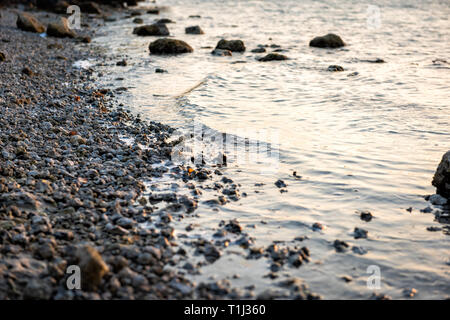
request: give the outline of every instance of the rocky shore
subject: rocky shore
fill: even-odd
[[[215,177],[221,181],[215,187],[222,190],[223,196],[212,200],[211,207],[239,200],[239,191],[231,179],[223,177],[219,167],[213,172],[207,168],[177,166],[170,162],[173,143],[167,142],[174,129],[158,123],[144,121],[114,104],[113,99],[115,92],[95,86],[92,69],[80,69],[73,66],[76,61],[88,59],[99,61],[106,58],[88,42],[94,31],[88,26],[96,24],[97,18],[89,17],[85,34],[58,35],[65,23],[60,15],[27,7],[1,9],[0,32],[0,83],[0,208],[0,299],[116,299],[255,298],[252,288],[242,290],[234,288],[225,280],[196,284],[185,278],[185,272],[197,272],[186,250],[178,242],[171,224],[174,218],[180,219],[194,212],[202,196],[198,185]],[[258,259],[264,256],[272,263],[271,272],[277,272],[285,262],[296,268],[309,259],[309,251],[305,247],[294,250],[273,245],[267,249],[253,248],[238,221],[223,222],[218,239],[229,233],[239,238],[238,244],[249,251],[248,259]],[[300,279],[289,279],[279,282],[280,291],[270,290],[261,294],[257,298],[317,298]],[[214,263],[221,255],[220,247],[228,246],[229,240],[212,241],[201,239],[192,243],[196,255],[204,255],[205,264]],[[169,172],[191,195],[173,193],[163,194],[153,193],[153,180]],[[77,287],[77,279],[72,276],[77,267],[81,272],[81,288]],[[99,7],[105,14],[112,8]],[[41,35],[47,25],[47,36]],[[174,271],[178,265],[184,272]]]

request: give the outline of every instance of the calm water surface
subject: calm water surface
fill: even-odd
[[[95,41],[115,57],[103,72],[102,82],[112,87],[125,86],[131,89],[121,97],[122,103],[146,118],[186,129],[194,120],[216,131],[279,144],[279,167],[275,174],[260,174],[268,170],[265,163],[230,163],[225,173],[234,179],[248,195],[215,211],[204,205],[199,205],[199,219],[179,222],[179,234],[183,234],[183,224],[196,223],[200,225],[188,237],[207,236],[223,220],[237,218],[255,240],[255,245],[265,246],[275,241],[290,241],[299,236],[309,236],[300,244],[310,248],[312,262],[297,269],[286,268],[281,274],[303,278],[313,290],[326,298],[368,298],[375,290],[366,287],[368,265],[377,265],[381,268],[382,284],[380,292],[402,299],[402,289],[415,287],[419,292],[416,298],[442,298],[450,295],[450,237],[444,231],[430,232],[425,229],[431,226],[446,227],[434,220],[433,214],[424,214],[419,211],[429,205],[422,196],[435,193],[430,181],[443,153],[450,149],[450,64],[433,60],[440,59],[450,61],[450,5],[448,1],[349,1],[264,1],[210,0],[194,1],[168,0],[161,4],[168,7],[158,16],[142,15],[146,24],[165,16],[177,22],[168,26],[173,37],[187,41],[194,49],[194,53],[175,57],[148,56],[148,45],[152,37],[141,38],[132,35],[132,19],[120,19],[101,28]],[[203,268],[194,281],[229,278],[238,273],[241,278],[231,280],[237,287],[255,283],[258,292],[272,286],[275,281],[261,277],[269,272],[267,260],[245,260],[238,246],[231,246],[217,262]],[[247,48],[244,54],[235,53],[232,57],[217,57],[210,55],[211,48],[222,38],[244,40]],[[258,44],[279,45],[291,59],[287,61],[262,63],[255,60],[262,54],[250,53]],[[308,44],[312,37],[330,32],[338,33],[348,45],[342,49],[334,50],[310,48]],[[367,254],[336,253],[331,244],[336,238],[367,250]],[[368,5],[377,5],[380,10],[380,24],[368,24]],[[184,35],[184,27],[200,24],[206,35]],[[370,231],[368,239],[354,239],[352,233],[356,226]],[[369,210],[376,217],[369,223],[360,220],[357,210]],[[286,193],[281,193],[273,182],[282,178],[288,185]],[[328,72],[327,67],[333,64],[342,65],[344,72]],[[319,232],[312,231],[311,224],[321,222],[326,228]],[[128,67],[115,67],[119,57],[128,59]],[[384,59],[387,63],[379,64],[366,62],[378,58]],[[343,274],[354,278],[349,284],[341,280]],[[257,133],[262,130],[272,133],[262,139]],[[180,98],[180,95],[201,82],[200,86]],[[168,73],[154,74],[157,67],[166,69]],[[299,180],[291,174],[295,171],[303,177]]]

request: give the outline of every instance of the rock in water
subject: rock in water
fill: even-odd
[[[232,56],[232,52],[230,50],[214,49],[211,53],[212,55],[217,56]]]
[[[172,23],[176,23],[170,19],[166,18],[164,18],[157,20],[156,24],[157,23],[162,24]]]
[[[37,0],[36,2],[36,6],[41,9],[48,10],[52,10],[56,6],[59,1],[60,0]]]
[[[76,33],[72,30],[69,28],[69,24],[67,19],[63,17],[61,17],[57,22],[51,23],[48,25],[47,30],[47,34],[50,36],[61,38],[69,37],[70,38],[74,38],[76,37]]]
[[[327,69],[328,71],[333,72],[339,72],[344,71],[344,68],[342,66],[336,65],[330,65]]]
[[[185,28],[185,33],[188,34],[194,34],[198,35],[200,34],[204,34],[204,31],[198,26],[192,26]]]
[[[90,291],[96,290],[102,279],[105,274],[109,271],[108,267],[97,250],[92,247],[88,246],[83,246],[78,249],[77,253],[78,263],[81,270],[81,279],[82,289]]]
[[[328,35],[316,37],[312,40],[311,40],[309,44],[311,47],[328,48],[337,48],[345,46],[345,44],[341,38],[337,35],[333,34],[326,34]]]
[[[100,8],[97,3],[91,2],[83,2],[79,4],[79,6],[81,10],[81,12],[85,13],[96,14],[100,14],[102,13]]]
[[[446,153],[445,153],[439,165],[433,178],[432,185],[437,188],[437,193],[446,198],[450,198],[450,150]]]
[[[290,59],[286,56],[281,54],[275,53],[270,53],[265,56],[261,58],[260,58],[257,60],[263,62],[272,61],[277,61],[286,60]]]
[[[177,54],[188,53],[193,52],[193,48],[188,44],[182,40],[163,38],[150,43],[149,48],[151,54],[161,55],[170,54]]]
[[[228,50],[234,52],[244,52],[246,49],[244,44],[242,40],[227,40],[223,39],[219,41],[215,49]]]
[[[146,25],[134,28],[133,33],[139,36],[167,36],[170,34],[168,29],[166,25],[164,24],[160,24],[156,23],[151,25]]]
[[[45,26],[36,19],[33,15],[26,13],[20,13],[18,16],[16,24],[19,29],[26,31],[38,33],[42,33],[45,32]]]

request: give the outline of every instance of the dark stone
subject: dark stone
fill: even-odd
[[[148,10],[147,9],[147,14],[158,14],[160,13],[160,9],[158,8],[153,8]]]
[[[45,26],[41,23],[32,15],[28,13],[20,13],[18,16],[16,23],[18,28],[22,30],[37,33],[41,33],[45,32]]]
[[[444,154],[440,163],[435,173],[431,184],[437,188],[437,193],[443,197],[450,198],[450,150]]]
[[[81,280],[82,282],[82,289],[90,291],[95,290],[101,282],[103,277],[109,270],[98,251],[92,247],[88,246],[84,246],[79,248],[76,254],[79,261],[78,264],[81,270],[82,276]]]
[[[363,238],[367,238],[368,232],[369,231],[359,228],[355,227],[354,232],[354,238],[357,239]]]
[[[164,18],[157,20],[156,24],[157,23],[164,24],[172,23],[176,23],[170,19],[166,18]]]
[[[214,49],[211,53],[212,55],[219,56],[232,56],[232,52],[230,50]]]
[[[263,62],[272,61],[277,61],[286,60],[290,59],[286,56],[281,54],[275,53],[270,53],[265,56],[261,58],[260,58],[257,60]]]
[[[237,233],[238,234],[242,232],[242,228],[236,219],[232,220],[230,220],[228,224],[225,225],[225,229],[229,232],[233,233]]]
[[[219,41],[216,47],[216,49],[228,50],[234,52],[244,52],[246,49],[243,41],[241,40],[227,40],[223,39]]]
[[[338,65],[330,65],[327,70],[331,72],[339,72],[344,71],[344,68]]]
[[[262,53],[266,52],[266,49],[263,47],[258,47],[260,48],[256,48],[250,51],[253,53]]]
[[[163,38],[164,39],[159,39],[149,44],[149,49],[151,54],[161,55],[170,54],[177,54],[188,53],[193,52],[193,48],[188,44],[182,40]]]
[[[338,240],[335,240],[333,244],[337,252],[342,252],[346,251],[349,246],[346,242]]]
[[[127,66],[127,62],[124,58],[123,60],[117,62],[116,65],[119,66]]]
[[[286,183],[282,180],[280,179],[276,181],[275,184],[278,188],[282,188],[287,187]]]
[[[164,24],[160,24],[156,23],[151,25],[146,25],[134,28],[133,33],[139,36],[167,36],[170,34],[168,29],[166,25]]]
[[[94,14],[100,14],[102,13],[100,8],[97,3],[91,2],[83,2],[79,4],[79,6],[81,10],[81,12],[85,13]]]
[[[345,46],[345,44],[341,38],[338,35],[334,34],[326,34],[328,35],[316,37],[310,41],[309,45],[312,47],[327,48],[337,48]]]

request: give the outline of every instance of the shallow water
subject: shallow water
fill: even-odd
[[[417,298],[444,298],[450,294],[449,236],[444,231],[430,232],[425,229],[431,226],[446,227],[434,220],[433,214],[424,214],[419,211],[429,205],[422,196],[435,193],[430,181],[443,153],[450,149],[450,119],[448,105],[450,98],[450,64],[435,59],[450,60],[450,4],[446,1],[398,1],[395,5],[385,1],[260,1],[212,0],[192,1],[168,0],[163,3],[168,8],[159,15],[142,15],[146,24],[165,16],[177,22],[167,25],[173,37],[187,41],[194,49],[194,53],[175,57],[148,56],[148,44],[155,38],[134,36],[132,19],[120,19],[101,28],[95,41],[118,58],[103,68],[102,83],[115,87],[130,87],[121,97],[122,103],[144,117],[187,130],[194,121],[215,131],[271,143],[279,148],[279,160],[276,167],[254,161],[235,162],[231,154],[226,172],[249,196],[213,211],[205,205],[199,205],[199,219],[179,223],[197,223],[201,226],[189,233],[188,237],[205,236],[223,220],[238,218],[249,234],[255,238],[255,245],[265,246],[275,241],[291,241],[296,237],[306,235],[309,239],[296,244],[310,248],[312,261],[296,270],[288,268],[280,273],[303,278],[314,291],[326,298],[368,298],[375,290],[400,299],[404,288],[417,288]],[[217,262],[202,268],[202,273],[192,279],[198,282],[214,277],[220,279],[238,274],[241,278],[231,280],[237,287],[255,283],[258,292],[275,283],[261,276],[270,272],[267,260],[244,260],[237,246],[231,246]],[[247,50],[244,54],[233,53],[233,57],[217,57],[210,55],[211,48],[222,38],[244,40]],[[255,60],[263,54],[250,53],[258,44],[279,45],[291,59],[287,61],[262,63]],[[348,45],[336,50],[310,48],[308,44],[312,37],[331,32],[339,34]],[[367,268],[375,264],[381,269],[381,290],[367,289]],[[336,253],[332,245],[335,239],[345,240],[352,246],[362,246],[367,254]],[[184,35],[184,27],[200,24],[206,35]],[[352,233],[356,226],[370,231],[368,239],[354,239]],[[370,210],[375,217],[370,223],[360,220],[357,210]],[[380,22],[367,12],[368,5],[377,5],[380,10]],[[282,193],[273,183],[280,178],[288,184],[286,193]],[[345,72],[328,72],[327,67],[334,64],[343,65]],[[316,221],[327,227],[321,232],[313,232],[311,226]],[[123,57],[127,59],[128,67],[116,67],[114,62]],[[342,275],[352,275],[353,281],[345,284]],[[153,72],[158,67],[169,71],[162,74]],[[383,59],[387,63],[366,62],[377,58]],[[202,82],[187,95],[179,96]],[[303,178],[299,179],[292,175],[295,170]],[[188,18],[199,14],[202,18]]]

